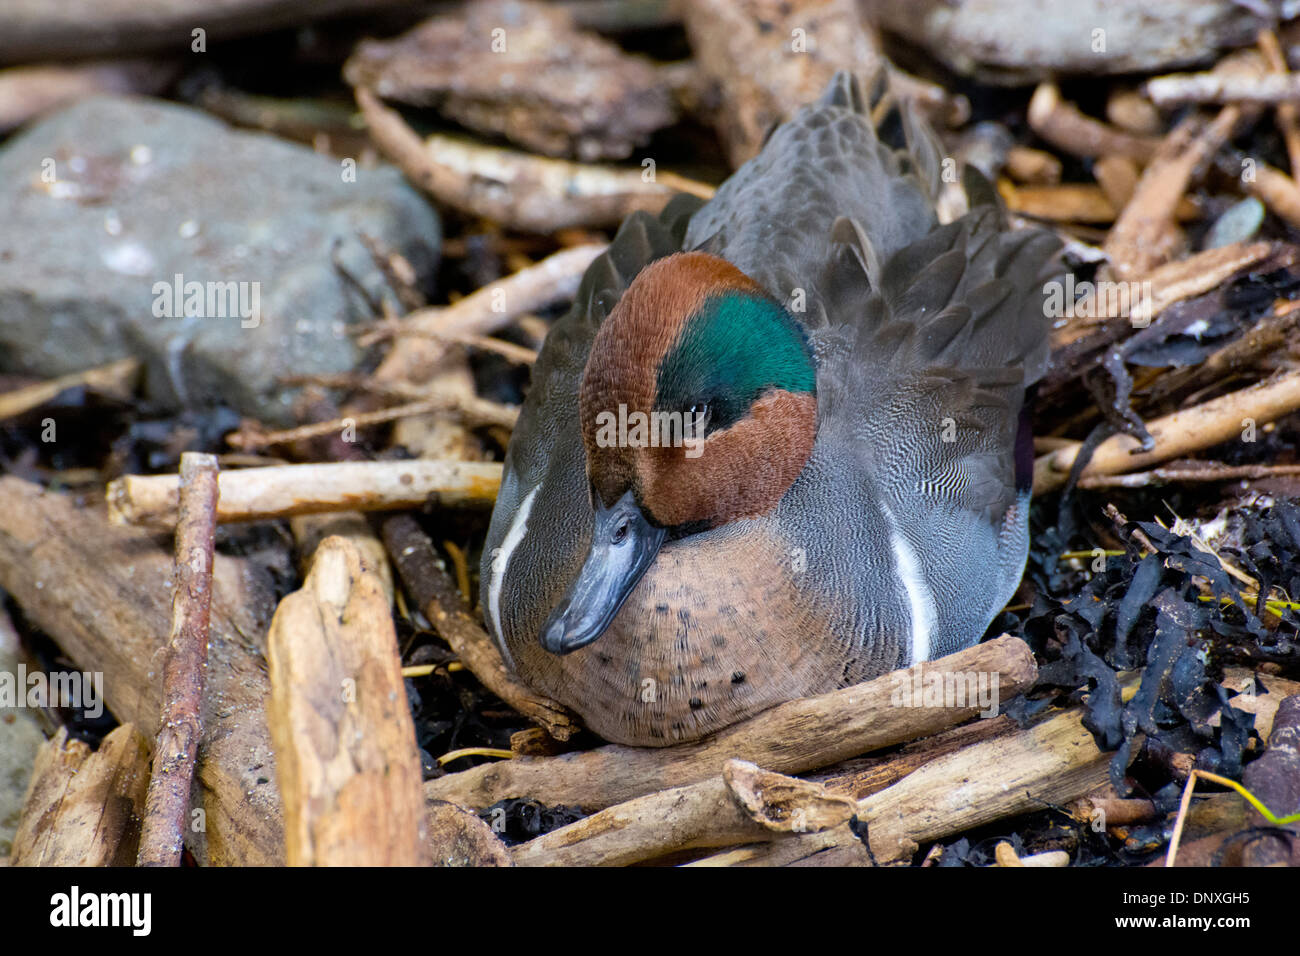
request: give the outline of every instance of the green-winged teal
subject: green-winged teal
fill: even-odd
[[[520,678],[576,710],[594,731],[612,741],[653,746],[698,738],[780,702],[830,690],[974,644],[1017,587],[1026,557],[1031,443],[1021,415],[1025,389],[1042,374],[1048,350],[1042,286],[1056,262],[1059,242],[1040,230],[1009,231],[985,181],[966,177],[971,213],[940,226],[933,206],[945,165],[934,139],[905,108],[893,115],[905,148],[882,143],[855,79],[841,73],[822,97],[788,122],[703,205],[679,196],[659,218],[634,214],[584,276],[574,307],[546,338],[509,450],[481,566],[482,604],[489,629]]]

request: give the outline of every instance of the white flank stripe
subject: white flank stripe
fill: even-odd
[[[881,507],[890,526],[891,543],[894,553],[897,572],[907,594],[911,612],[912,664],[929,660],[931,637],[936,620],[936,611],[932,593],[925,580],[921,565],[915,550],[900,531],[891,511],[881,501]]]
[[[522,541],[527,532],[527,522],[533,502],[540,488],[540,483],[522,501],[501,544],[499,555],[493,556],[488,597],[488,611],[494,627],[494,634],[508,666],[513,669],[513,660],[505,641],[500,619],[500,596],[506,572],[513,552]]]

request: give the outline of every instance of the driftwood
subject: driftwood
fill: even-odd
[[[1172,131],[1156,151],[1127,204],[1107,237],[1104,247],[1115,275],[1122,280],[1139,279],[1172,257],[1177,241],[1174,223],[1175,213],[1192,178],[1203,170],[1217,151],[1229,138],[1241,115],[1239,108],[1228,106],[1210,123],[1204,126],[1196,119],[1186,120]]]
[[[1242,438],[1254,430],[1300,408],[1300,371],[1291,371],[1190,408],[1183,409],[1147,423],[1147,428],[1155,442],[1152,450],[1142,451],[1140,442],[1128,435],[1115,435],[1099,444],[1081,476],[1118,474],[1145,469],[1151,465],[1219,444],[1234,437]],[[1034,490],[1040,494],[1063,486],[1082,444],[1076,443],[1042,456],[1035,461]]]
[[[149,738],[156,734],[161,706],[160,686],[151,677],[162,661],[159,655],[169,630],[173,565],[166,540],[142,529],[110,527],[99,505],[78,505],[72,496],[52,493],[10,476],[0,478],[0,586],[82,671],[102,672],[106,705],[122,723],[133,723]],[[279,803],[274,766],[263,708],[269,689],[259,643],[273,610],[271,574],[253,558],[234,558],[218,553],[214,562],[208,681],[197,767],[198,798],[204,813],[200,830],[189,829],[190,848],[201,863],[268,864],[283,862]]]
[[[677,119],[669,88],[648,60],[626,53],[616,44],[575,27],[571,13],[555,5],[511,0],[482,0],[464,7],[440,13],[392,41],[362,41],[344,67],[344,77],[351,85],[368,87],[390,100],[437,108],[439,113],[480,132],[504,136],[528,149],[550,156],[571,156],[586,162],[626,158],[656,131]]]
[[[0,70],[0,132],[5,132],[79,99],[99,94],[122,94],[155,95],[172,82],[179,70],[175,61],[127,60],[108,60],[71,64],[46,64]]]
[[[518,408],[486,400],[473,395],[446,393],[431,396],[401,405],[368,412],[363,412],[276,432],[267,432],[248,426],[227,436],[227,441],[232,447],[248,451],[345,433],[397,420],[440,412],[454,412],[471,425],[492,425],[513,429],[518,417]]]
[[[421,507],[429,502],[448,507],[491,507],[500,483],[501,465],[490,463],[411,460],[396,462],[353,462],[280,466],[221,472],[217,522],[257,521],[306,514],[363,510],[395,510]],[[172,475],[143,476],[127,475],[108,484],[109,515],[114,524],[165,525],[175,520],[178,505],[179,477]]]
[[[854,865],[899,863],[911,859],[919,844],[1053,804],[1066,803],[1101,786],[1107,779],[1109,756],[1098,749],[1091,734],[1083,725],[1081,707],[1044,718],[1027,729],[995,737],[935,759],[889,787],[858,801],[857,818],[866,825],[871,854],[847,825],[756,848],[742,848],[699,861],[694,865]]]
[[[459,591],[415,519],[409,515],[398,515],[385,520],[382,529],[383,540],[403,582],[418,606],[443,639],[486,688],[546,730],[555,740],[564,741],[579,729],[576,720],[559,704],[534,692],[511,674],[492,639],[465,607]]]
[[[135,862],[149,778],[149,742],[130,724],[122,724],[106,736],[95,753],[83,742],[69,739],[62,727],[54,738],[45,743],[38,754],[11,853],[12,866],[129,866]]]
[[[901,691],[923,681],[929,686],[958,683],[957,675],[998,675],[997,693],[1004,700],[1030,687],[1037,676],[1033,656],[1022,641],[1005,636],[949,656],[830,693],[783,703],[700,742],[656,749],[609,745],[589,751],[546,758],[519,758],[428,781],[425,785],[426,798],[447,800],[478,809],[508,797],[528,796],[548,805],[564,804],[597,810],[656,791],[698,782],[718,775],[727,758],[745,759],[774,772],[792,774],[820,768],[871,750],[915,739],[963,722],[981,711],[978,704],[962,706],[898,706]]]
[[[678,190],[709,195],[712,189],[660,170],[648,177],[645,170],[581,164],[482,145],[463,138],[436,133],[422,140],[396,111],[384,105],[372,91],[360,86],[354,92],[371,135],[379,149],[417,185],[441,203],[471,215],[492,219],[507,228],[548,234],[561,229],[615,226],[634,211],[642,210],[657,214]]]
[[[120,361],[38,383],[11,391],[0,393],[0,421],[18,416],[47,404],[69,389],[81,387],[123,399],[129,396],[141,365],[137,359],[125,359]]]
[[[1158,138],[1133,134],[1113,127],[1087,116],[1061,98],[1059,89],[1054,83],[1044,82],[1037,87],[1029,104],[1027,118],[1032,129],[1046,141],[1069,154],[1083,157],[1122,156],[1138,162],[1148,161],[1160,142]]]
[[[816,3],[790,3],[779,0],[698,0],[681,6],[697,65],[707,82],[718,88],[718,108],[711,118],[727,148],[731,166],[736,167],[756,154],[771,127],[820,95],[837,69],[851,69],[869,76],[883,61],[852,0],[828,0]]]
[[[683,787],[667,789],[622,803],[525,843],[512,851],[514,862],[521,866],[621,866],[688,849],[726,846],[777,839],[791,834],[822,831],[848,821],[856,812],[855,800],[830,793],[821,785],[766,771],[743,760],[726,760],[720,776]]]
[[[214,455],[186,451],[180,461],[179,515],[175,533],[172,623],[162,670],[162,708],[154,751],[145,817],[137,860],[140,866],[178,866],[183,850],[197,747],[203,731],[201,718],[208,650],[217,495],[217,464]]]
[[[457,334],[486,334],[506,327],[518,317],[573,298],[587,266],[607,248],[598,244],[585,244],[560,251],[532,266],[489,284],[449,306],[420,310],[402,319],[401,326],[418,336],[427,333],[435,339],[413,337],[400,339],[377,369],[375,378],[381,382],[426,380],[447,350],[436,340],[437,336]]]
[[[268,714],[284,812],[287,863],[291,865],[416,865],[429,862],[424,830],[420,764],[389,605],[379,576],[364,566],[361,553],[344,538],[328,538],[320,544],[303,587],[281,600],[268,634],[268,662],[271,685]]]
[[[219,4],[208,0],[67,0],[53,5],[43,0],[7,0],[0,8],[0,63],[162,50],[189,55],[195,40],[192,31],[201,26],[206,44],[212,41],[301,24],[354,11],[367,12],[398,6],[403,0],[223,0]]]
[[[476,815],[454,804],[443,801],[429,801],[427,811],[426,824],[429,835],[428,843],[434,866],[454,867],[513,866],[510,852],[488,825]]]

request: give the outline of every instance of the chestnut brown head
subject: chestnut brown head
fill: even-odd
[[[591,549],[579,575],[544,627],[541,641],[548,650],[563,654],[597,639],[649,565],[663,542],[771,511],[798,476],[810,456],[816,432],[816,368],[801,325],[753,280],[724,260],[700,251],[668,256],[643,269],[595,336],[580,388],[580,422],[597,519]]]

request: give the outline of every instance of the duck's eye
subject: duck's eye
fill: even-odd
[[[614,529],[611,536],[611,542],[616,545],[621,543],[627,536],[629,528],[629,522],[625,517]]]
[[[688,411],[688,418],[690,422],[700,428],[707,426],[710,417],[711,411],[710,405],[705,402],[698,402],[692,405]]]

